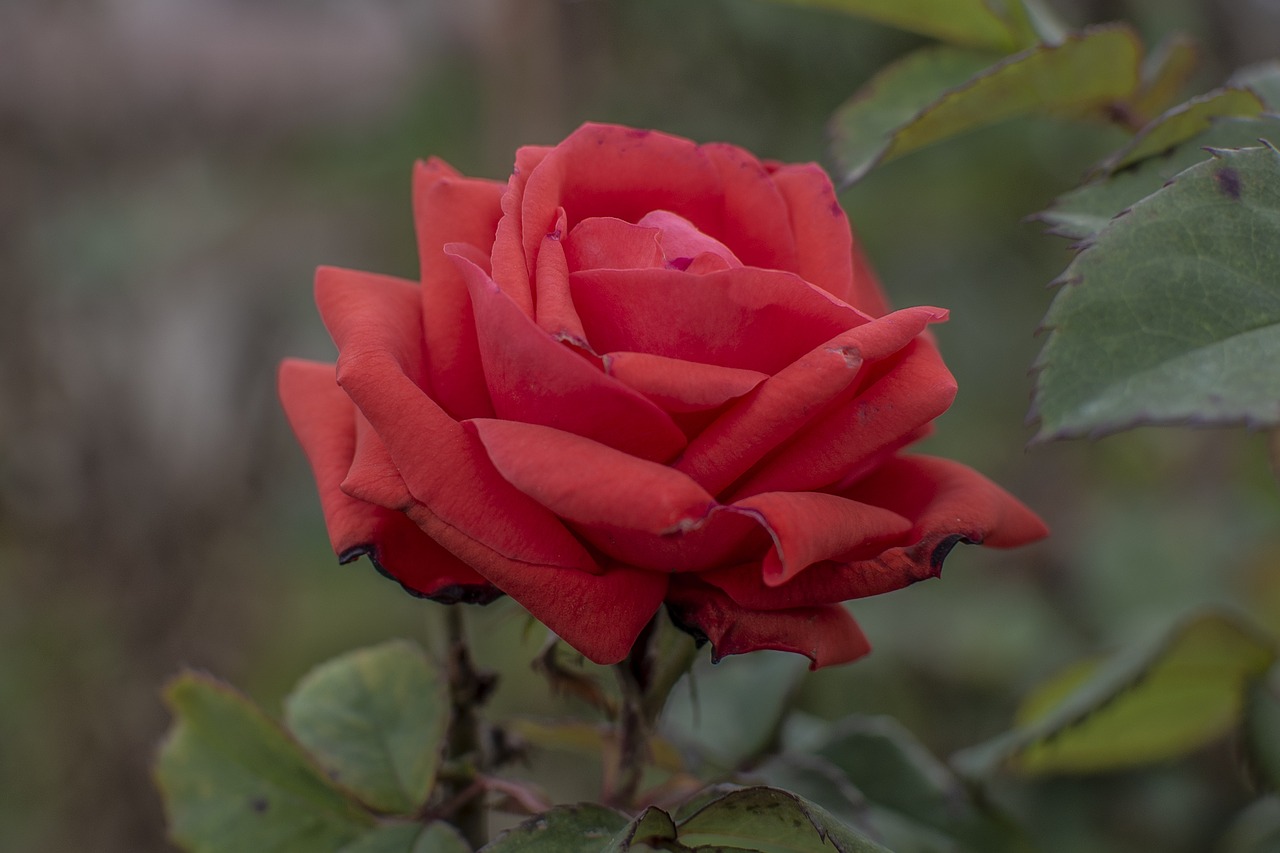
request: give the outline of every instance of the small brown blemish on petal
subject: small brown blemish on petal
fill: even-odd
[[[1239,174],[1237,170],[1227,165],[1215,171],[1214,178],[1218,188],[1224,195],[1234,201],[1240,201],[1242,188]]]
[[[843,210],[838,201],[833,201],[830,207],[830,211],[833,216],[842,217],[845,215]]]

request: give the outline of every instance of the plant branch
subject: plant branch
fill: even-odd
[[[446,634],[446,663],[451,709],[451,721],[446,743],[445,758],[466,770],[454,778],[442,780],[441,791],[450,823],[457,827],[475,850],[487,843],[487,815],[485,807],[484,788],[480,775],[482,764],[477,709],[488,697],[494,685],[493,675],[477,671],[472,661],[466,637],[462,605],[446,606],[445,626]]]

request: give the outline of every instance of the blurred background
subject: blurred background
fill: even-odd
[[[468,174],[504,179],[518,144],[555,142],[586,119],[657,128],[705,141],[729,140],[771,159],[824,160],[826,117],[880,66],[920,42],[912,36],[828,13],[749,0],[363,0],[6,0],[0,7],[0,611],[0,850],[167,851],[149,766],[169,719],[159,697],[165,679],[185,665],[214,671],[277,711],[280,697],[313,664],[357,645],[402,635],[433,643],[435,605],[413,600],[362,563],[340,568],[329,551],[310,475],[274,399],[274,367],[285,354],[328,359],[334,353],[310,302],[313,267],[327,263],[416,277],[408,185],[413,159],[437,154]],[[1034,332],[1071,252],[1022,218],[1044,207],[1119,140],[1106,129],[1025,120],[894,162],[841,197],[895,304],[935,303],[953,310],[937,337],[962,389],[928,448],[976,466],[1038,510],[1055,531],[1049,542],[1011,554],[957,548],[942,579],[852,606],[876,648],[866,661],[807,677],[797,700],[819,718],[859,711],[893,713],[942,756],[1004,730],[1019,696],[1058,668],[1203,601],[1236,601],[1280,629],[1280,507],[1261,437],[1237,431],[1156,431],[1024,450]],[[1033,783],[1022,796],[1045,850],[1203,850],[1250,793],[1224,742],[1187,761],[1123,776]],[[1280,47],[1280,4],[1271,0],[1095,0],[1060,5],[1075,24],[1127,17],[1153,42],[1174,29],[1202,39],[1201,90]],[[527,666],[542,637],[506,602],[473,612],[481,662],[504,672],[493,713],[564,714]],[[591,797],[591,764],[550,767],[557,796]]]

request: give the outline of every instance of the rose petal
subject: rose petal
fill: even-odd
[[[478,267],[461,257],[456,260],[471,288],[482,360],[491,397],[500,418],[544,425],[580,435],[642,458],[665,462],[685,445],[685,436],[666,413],[644,397],[608,375],[574,351],[556,342],[519,310]]]
[[[716,167],[721,176],[727,233],[723,238],[745,265],[763,268],[798,272],[798,256],[788,206],[768,172],[760,161],[743,149],[725,143],[713,143],[701,146],[703,152]]]
[[[558,207],[567,210],[571,227],[588,217],[609,216],[635,222],[652,210],[668,210],[689,220],[700,230],[714,237],[723,232],[720,177],[715,167],[693,142],[666,134],[609,125],[585,124],[554,148],[530,172],[520,200],[521,228],[527,269],[534,269],[541,235],[550,230]]]
[[[623,528],[660,534],[674,532],[704,518],[714,504],[714,499],[691,480],[668,466],[646,461],[582,437],[548,427],[502,420],[476,419],[465,424],[477,433],[496,468],[510,483],[564,519],[584,524],[610,524]]]
[[[870,315],[880,317],[888,311],[887,302],[879,285],[858,252],[859,263],[855,264],[853,239],[847,216],[839,204],[834,189],[827,174],[816,164],[781,165],[771,164],[774,184],[788,204],[792,229],[796,241],[798,258],[797,270],[802,277]]]
[[[446,243],[459,242],[473,246],[476,253],[489,254],[501,209],[502,183],[461,177],[444,162],[435,158],[415,165],[413,200],[415,225],[420,256],[423,308],[422,313],[430,391],[434,399],[454,417],[487,416],[493,412],[485,389],[465,282],[441,248]]]
[[[585,269],[622,269],[661,268],[666,260],[658,243],[659,230],[655,228],[644,227],[611,217],[592,217],[579,222],[569,233],[563,244],[570,272]]]
[[[870,646],[859,626],[843,607],[836,605],[761,612],[745,609],[715,588],[678,576],[667,596],[667,604],[674,623],[709,639],[713,648],[713,663],[726,656],[761,650],[778,650],[806,655],[811,661],[811,669],[858,660],[870,651]]]
[[[735,487],[731,500],[762,492],[814,490],[857,478],[926,431],[928,423],[948,409],[956,394],[956,383],[932,343],[920,337],[908,343],[889,369],[857,393],[854,398],[829,410],[792,436]]]
[[[722,506],[712,510],[705,519],[688,527],[665,533],[654,533],[626,528],[610,523],[572,525],[578,534],[598,551],[622,563],[657,572],[697,572],[728,564],[737,564],[764,552],[770,545],[769,536],[757,519],[744,514],[722,511]]]
[[[970,468],[948,460],[921,456],[905,456],[891,461],[844,493],[846,498],[875,504],[912,520],[913,526],[903,546],[888,549],[876,557],[844,564],[832,562],[815,564],[781,586],[767,586],[758,570],[737,568],[713,570],[698,577],[724,591],[743,607],[755,609],[784,609],[832,603],[889,592],[940,574],[944,559],[957,542],[984,544],[996,547],[1015,547],[1048,535],[1043,523],[1016,499]]]
[[[567,228],[565,213],[562,208],[558,213],[556,228],[543,238],[535,281],[535,319],[539,327],[556,340],[567,341],[583,347],[587,344],[581,321],[573,305],[568,282],[569,268],[562,240]]]
[[[587,572],[600,570],[590,556],[555,516],[506,482],[493,467],[479,441],[439,407],[412,379],[421,372],[421,307],[417,286],[385,277],[328,271],[319,273],[316,284],[317,305],[339,350],[338,382],[376,430],[413,497],[463,537],[471,538],[502,557],[538,566],[563,566]],[[457,548],[434,533],[436,539],[492,580],[488,567],[465,557]]]
[[[789,273],[741,267],[696,277],[674,269],[614,270],[586,270],[570,274],[570,286],[589,341],[596,351],[634,351],[729,367],[772,373],[833,336],[865,321],[864,317]]]
[[[921,307],[905,309],[853,328],[816,347],[757,387],[754,392],[737,403],[696,438],[691,441],[674,466],[692,477],[712,494],[720,494],[772,450],[797,433],[858,380],[863,367],[892,355],[913,340],[929,323],[943,320],[947,313],[936,308]]]
[[[744,266],[730,249],[718,240],[701,232],[689,221],[667,210],[654,210],[644,215],[637,224],[641,226],[657,228],[659,232],[658,240],[666,266],[677,266],[674,261],[693,258],[703,254],[714,254],[723,261],[725,268],[736,268]]]
[[[713,409],[748,393],[768,377],[761,372],[686,361],[647,353],[615,352],[603,356],[605,371],[639,392],[668,412],[685,413]]]
[[[287,416],[311,464],[319,493],[332,546],[343,564],[367,554],[377,569],[398,581],[411,593],[450,603],[457,602],[485,603],[502,594],[473,570],[448,552],[399,512],[351,497],[339,488],[356,450],[355,419],[358,413],[350,399],[336,383],[333,365],[290,359],[282,363],[279,373],[279,394]]]
[[[771,492],[758,495],[733,503],[733,509],[757,515],[772,535],[774,542],[763,562],[762,575],[766,585],[776,586],[786,582],[814,563],[831,559],[867,558],[878,554],[888,545],[898,544],[913,527],[911,521],[889,510],[834,495],[814,492]]]

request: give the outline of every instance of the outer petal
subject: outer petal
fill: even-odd
[[[928,324],[945,318],[946,313],[938,309],[921,307],[903,310],[854,328],[825,342],[760,385],[751,395],[742,399],[689,444],[675,465],[714,494],[720,494],[766,455],[796,433],[852,387],[862,373],[863,367],[892,355],[910,343]]]
[[[458,242],[473,246],[477,253],[489,254],[501,213],[500,200],[504,185],[491,181],[463,178],[442,161],[434,158],[425,163],[419,162],[414,169],[414,213],[420,259],[423,307],[422,313],[430,391],[434,399],[455,417],[487,416],[493,412],[484,385],[466,284],[451,261],[444,255],[444,244]]]
[[[799,653],[811,658],[811,669],[857,660],[869,652],[870,646],[858,625],[844,608],[836,605],[761,612],[743,608],[718,590],[696,581],[679,578],[668,594],[667,604],[674,623],[709,640],[713,647],[713,662],[726,656],[768,649]]]
[[[355,407],[336,382],[333,365],[289,359],[282,363],[279,373],[279,393],[287,415],[312,465],[333,548],[343,564],[367,554],[378,570],[400,582],[411,593],[446,602],[487,602],[502,594],[477,573],[439,545],[400,512],[360,500],[345,494],[340,487],[356,450]]]
[[[829,410],[789,439],[734,488],[734,499],[761,492],[814,490],[858,478],[910,442],[920,437],[932,420],[948,409],[956,394],[956,383],[932,344],[922,337],[909,342],[890,366],[850,400]]]
[[[702,574],[698,577],[724,591],[739,604],[750,609],[785,609],[832,603],[889,592],[940,574],[945,557],[958,542],[1013,548],[1048,535],[1043,523],[1017,500],[978,473],[958,463],[926,456],[904,456],[889,462],[843,494],[851,499],[875,504],[912,520],[913,526],[905,545],[888,549],[875,558],[846,563],[827,562],[814,565],[781,586],[767,587],[759,571],[738,568],[720,569]]]
[[[555,516],[508,484],[492,466],[479,441],[443,411],[412,379],[421,372],[420,303],[416,286],[383,277],[322,271],[316,287],[318,305],[339,350],[338,380],[381,438],[412,496],[458,534],[484,545],[484,551],[534,566],[561,566],[587,572],[599,571],[592,559]],[[431,535],[491,580],[495,579],[484,564],[468,558],[460,549],[439,535]]]
[[[773,537],[774,543],[762,564],[762,577],[768,586],[777,586],[790,580],[806,568],[820,561],[841,558],[866,558],[876,555],[888,546],[898,544],[912,529],[912,522],[889,510],[829,494],[813,492],[771,492],[757,495],[735,503],[734,509],[758,515]]]
[[[741,267],[697,276],[674,269],[614,270],[581,271],[570,275],[573,298],[589,340],[596,351],[635,351],[698,362],[772,373],[837,334],[865,322],[866,318],[790,273]]]
[[[549,426],[578,434],[643,458],[666,461],[685,445],[685,436],[666,413],[644,397],[609,376],[578,353],[556,342],[519,310],[476,265],[459,256],[457,262],[469,281],[486,378],[498,417]]]
[[[879,285],[857,249],[857,262],[852,235],[846,214],[840,206],[829,178],[817,164],[774,165],[773,178],[776,187],[787,201],[798,252],[798,272],[802,277],[872,316],[881,316],[888,311],[887,302]]]
[[[666,466],[638,458],[574,434],[547,427],[509,421],[478,419],[466,423],[477,432],[495,466],[509,482],[564,519],[584,524],[606,524],[658,534],[669,533],[691,526],[705,517],[714,504],[714,499],[689,478]]]
[[[557,340],[571,342],[580,347],[586,347],[586,340],[582,325],[572,302],[569,286],[569,268],[562,239],[567,227],[565,213],[562,209],[558,211],[557,227],[543,238],[534,285],[535,293],[535,316],[537,324],[549,335]]]

